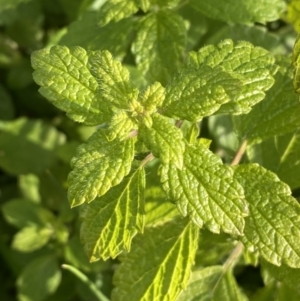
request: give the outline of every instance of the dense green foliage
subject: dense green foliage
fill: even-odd
[[[300,0],[232,0],[228,1],[178,0],[0,0],[0,195],[1,214],[0,241],[0,299],[26,301],[109,301],[205,301],[269,301],[300,300],[300,164],[300,101],[300,40],[296,39],[300,17]]]

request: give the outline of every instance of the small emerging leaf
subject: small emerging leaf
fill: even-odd
[[[276,175],[260,166],[256,164],[250,164],[246,165],[240,165],[235,168],[235,178],[241,183],[244,188],[246,200],[249,204],[249,215],[246,219],[244,235],[241,239],[244,244],[251,250],[258,250],[260,254],[264,259],[273,264],[279,266],[283,263],[295,268],[300,268],[300,247],[299,243],[300,233],[300,205],[291,195],[290,188],[284,183],[280,181]]]
[[[192,221],[200,227],[206,226],[211,232],[218,233],[222,230],[227,233],[242,235],[244,227],[244,216],[247,215],[247,206],[244,197],[243,188],[233,177],[233,171],[230,167],[223,165],[219,157],[210,152],[206,147],[201,144],[187,146],[184,155],[184,162],[182,170],[178,170],[173,163],[167,164],[162,164],[160,171],[162,184],[170,199],[175,202],[179,210],[183,216],[189,216]]]
[[[85,202],[92,202],[97,196],[99,197],[103,195],[112,187],[120,183],[124,177],[129,173],[134,154],[134,139],[129,139],[121,141],[117,139],[111,141],[107,140],[107,132],[104,130],[97,130],[88,140],[86,144],[79,146],[76,156],[71,160],[71,166],[74,170],[70,172],[68,179],[69,186],[68,197],[72,207],[83,204]]]
[[[183,156],[185,145],[183,138],[182,132],[173,124],[169,120],[169,119],[159,114],[154,114],[151,116],[153,122],[152,127],[149,128],[146,126],[141,125],[139,129],[139,137],[149,149],[153,152],[154,156],[160,158],[162,162],[167,164],[173,162],[181,170],[183,163]]]
[[[119,185],[114,187],[103,196],[95,200],[90,204],[85,205],[81,217],[83,220],[81,228],[81,240],[84,245],[86,253],[91,261],[95,261],[101,258],[105,260],[110,257],[114,258],[125,249],[130,251],[131,241],[137,231],[142,232],[144,224],[144,201],[145,175],[143,169],[138,169],[124,179]]]
[[[175,300],[182,289],[186,287],[194,259],[197,246],[198,228],[186,219],[178,219],[178,218],[159,226],[151,228],[146,228],[144,235],[139,235],[134,239],[131,252],[121,256],[121,264],[118,268],[114,276],[114,282],[117,287],[113,290],[112,297],[112,301],[144,301],[155,300],[159,301],[170,300]]]

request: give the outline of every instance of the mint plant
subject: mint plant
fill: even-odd
[[[297,31],[297,1],[273,0],[214,1],[192,0],[126,0],[82,1],[71,8],[68,1],[60,0],[73,23],[53,36],[45,47],[32,53],[33,80],[40,86],[39,93],[68,116],[69,121],[60,113],[51,121],[52,125],[24,118],[12,121],[0,121],[0,147],[7,155],[0,158],[0,168],[18,177],[24,198],[10,200],[1,207],[6,221],[20,230],[12,238],[12,248],[22,253],[41,252],[24,269],[17,281],[20,301],[34,301],[55,299],[65,279],[58,264],[66,261],[73,266],[62,265],[89,286],[91,296],[82,300],[179,300],[275,300],[299,300],[300,239],[299,172],[299,59],[299,39],[295,44],[292,56],[291,42],[285,39],[285,33],[272,34],[281,19],[294,25]],[[260,284],[250,291],[239,277],[239,271],[250,266],[261,268]],[[36,187],[44,181],[45,173],[56,184],[42,196],[51,199],[45,207]],[[113,274],[113,289],[100,288],[99,279],[105,266],[109,266]],[[5,4],[3,11],[12,14],[13,7],[29,7],[38,0],[18,1]],[[75,139],[71,127],[90,128],[87,139]],[[25,155],[14,150],[15,143],[29,150]],[[91,265],[82,260],[82,248]],[[65,186],[71,210],[66,207]],[[57,199],[61,202],[59,206],[48,205]],[[60,197],[51,196],[52,191],[57,189]],[[51,284],[46,288],[39,280]],[[287,26],[292,37],[294,28]],[[71,156],[71,169],[66,168]],[[17,165],[23,158],[26,163]]]

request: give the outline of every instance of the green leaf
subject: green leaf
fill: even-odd
[[[53,229],[50,228],[37,226],[36,225],[34,226],[30,226],[23,228],[18,232],[14,235],[12,243],[12,248],[21,252],[32,252],[39,249],[48,243],[53,234]]]
[[[290,133],[280,136],[276,136],[270,139],[264,141],[259,144],[252,145],[247,148],[247,155],[251,163],[258,163],[267,169],[272,171],[277,174],[281,181],[285,182],[289,185],[291,189],[295,189],[300,187],[300,134],[298,130],[296,132]]]
[[[266,269],[275,279],[282,282],[292,289],[299,293],[300,293],[300,269],[298,268],[299,269],[292,268],[282,263],[281,266],[276,266],[271,264],[264,260],[261,260],[262,267]]]
[[[54,217],[52,213],[48,210],[37,204],[31,201],[24,199],[14,199],[7,202],[2,206],[2,210],[5,220],[9,223],[17,227],[17,228],[30,227],[36,225],[40,225],[42,226],[47,224],[52,221],[53,221]]]
[[[138,8],[136,4],[136,0],[110,0],[105,2],[103,6],[100,9],[99,16],[98,14],[99,22],[99,26],[103,26],[112,21],[116,22],[124,18],[125,18],[129,17],[134,14],[138,11]]]
[[[88,125],[96,125],[109,121],[112,113],[108,105],[102,100],[98,94],[98,85],[97,81],[92,75],[90,71],[90,66],[88,62],[88,54],[82,47],[74,47],[68,48],[64,46],[54,46],[49,49],[44,49],[37,51],[32,54],[32,65],[35,70],[33,77],[37,84],[41,86],[39,92],[61,110],[65,111],[70,118],[78,122],[82,122]]]
[[[299,21],[300,19],[300,12],[299,14],[300,8],[300,4],[298,0],[291,0],[293,1],[289,1],[287,8],[287,14],[286,18],[289,23],[293,24],[295,30],[299,33],[300,31]]]
[[[142,233],[144,225],[144,202],[145,174],[143,169],[138,169],[123,179],[119,185],[114,187],[103,196],[94,200],[94,202],[85,206],[82,213],[81,218],[83,220],[81,228],[81,240],[84,245],[85,251],[91,262],[101,259],[105,260],[110,257],[114,258],[124,250],[130,251],[131,241],[138,231]]]
[[[233,120],[234,121],[235,129],[243,140],[248,140],[248,144],[253,144],[277,135],[281,135],[295,130],[300,127],[300,115],[299,96],[296,95],[293,89],[292,82],[292,69],[289,60],[283,57],[278,59],[277,62],[281,66],[275,77],[275,85],[267,92],[264,100],[255,106],[249,114],[241,116],[235,116]]]
[[[227,234],[223,233],[215,234],[205,229],[201,229],[199,237],[197,253],[195,259],[195,266],[202,267],[212,266],[218,264],[223,264],[230,255],[236,246],[238,242],[234,240]]]
[[[59,42],[60,45],[64,45],[69,47],[74,46],[80,46],[88,50],[108,50],[114,56],[118,58],[123,58],[126,54],[127,49],[130,41],[128,37],[131,33],[134,23],[134,19],[124,19],[114,23],[110,23],[103,27],[97,26],[98,20],[97,12],[89,11],[83,14],[80,19],[74,22],[69,25],[67,33],[63,36]],[[114,42],[118,40],[118,43]]]
[[[72,159],[71,164],[72,170],[69,175],[68,180],[69,185],[68,196],[70,203],[72,207],[80,205],[84,203],[93,201],[97,196],[99,197],[103,195],[113,186],[119,184],[122,180],[130,171],[134,153],[134,139],[129,139],[121,141],[116,139],[112,141],[106,140],[107,132],[104,130],[98,130],[88,139],[86,143],[82,145],[78,148],[76,156]]]
[[[300,61],[300,36],[298,35],[294,45],[292,57],[292,64],[294,68],[294,72],[293,83],[295,91],[299,94],[300,92],[300,67],[299,69]]]
[[[267,22],[274,21],[280,19],[281,13],[283,13],[286,7],[285,1],[281,0],[275,0],[271,1],[267,0],[229,0],[224,3],[220,4],[218,0],[207,1],[203,0],[191,0],[191,5],[202,13],[211,18],[220,20],[231,23],[236,23],[251,24],[257,22],[265,24]]]
[[[107,51],[95,51],[90,55],[89,62],[91,65],[91,73],[96,79],[98,83],[101,97],[105,102],[110,103],[122,109],[129,109],[132,102],[136,101],[139,93],[138,89],[134,87],[130,80],[130,76],[129,72],[126,68],[122,66],[121,62],[113,59],[112,55]]]
[[[244,187],[246,199],[249,204],[249,209],[250,215],[246,219],[244,235],[241,239],[250,251],[258,250],[260,254],[264,259],[273,264],[278,266],[284,263],[291,267],[300,268],[300,247],[299,243],[300,233],[300,205],[291,195],[290,188],[284,183],[280,181],[276,175],[260,166],[256,164],[238,165],[235,170],[235,177],[241,184]]]
[[[179,119],[183,119],[191,121],[200,121],[204,116],[209,116],[216,112],[221,106],[223,104],[230,101],[238,93],[241,88],[241,81],[233,77],[228,73],[223,71],[220,67],[212,68],[208,66],[202,66],[200,69],[188,66],[175,76],[166,89],[166,97],[161,109],[161,113],[167,116]]]
[[[183,216],[188,216],[194,223],[200,227],[206,226],[211,232],[218,233],[222,230],[227,233],[242,235],[244,227],[244,218],[247,214],[247,206],[244,197],[243,189],[239,183],[233,177],[233,171],[230,167],[223,165],[221,159],[208,150],[206,147],[201,144],[187,146],[184,155],[184,162],[182,170],[178,170],[174,164],[163,164],[160,170],[162,186],[171,200],[176,202],[177,207]]]
[[[139,235],[134,239],[131,252],[121,256],[121,263],[114,275],[114,282],[116,286],[112,293],[112,300],[117,301],[121,300],[123,301],[170,300],[175,300],[182,289],[185,288],[189,278],[197,246],[198,228],[186,219],[176,219],[159,226],[145,229],[144,235]]]
[[[40,182],[38,176],[37,176],[33,174],[28,174],[24,175],[20,175],[18,180],[18,185],[23,197],[36,203],[40,203],[41,199],[39,190],[39,186]]]
[[[180,294],[177,301],[219,301],[219,300],[226,301],[246,301],[248,300],[246,296],[242,294],[231,271],[226,272],[222,266],[211,266],[206,268],[193,272],[190,280],[188,284],[187,289]]]
[[[151,82],[158,81],[165,85],[170,79],[172,74],[176,72],[181,64],[186,41],[186,31],[183,19],[177,14],[167,9],[151,13],[141,19],[136,39],[132,46],[132,51],[134,54],[139,69],[142,70]]]
[[[52,257],[54,256],[42,256],[44,257],[39,257],[30,262],[20,274],[17,280],[18,293],[18,297],[20,301],[39,301],[54,293],[59,285],[61,281],[61,272],[58,266],[57,260]]]
[[[251,110],[252,106],[264,99],[265,95],[265,91],[269,89],[274,83],[273,75],[277,72],[277,68],[274,64],[275,60],[271,53],[264,49],[259,47],[254,47],[250,42],[241,41],[234,44],[232,40],[224,40],[216,46],[209,45],[202,48],[197,52],[190,52],[189,63],[190,67],[199,69],[203,66],[209,66],[212,68],[219,66],[234,77],[240,79],[242,82],[242,86],[240,90],[231,97],[231,101],[223,105],[217,113],[224,113],[243,114],[247,113]]]
[[[152,127],[148,128],[147,126],[140,126],[138,136],[144,143],[152,152],[154,156],[159,157],[162,163],[168,164],[171,162],[181,169],[183,165],[183,155],[185,148],[185,144],[183,138],[182,132],[175,125],[171,123],[169,119],[159,114],[153,114],[151,117],[153,122]]]
[[[54,127],[39,120],[29,120],[25,118],[20,118],[12,121],[0,121],[0,166],[6,171],[14,175],[30,173],[38,173],[51,166],[55,161],[55,155],[54,151],[57,147],[65,142],[65,135],[57,131]]]

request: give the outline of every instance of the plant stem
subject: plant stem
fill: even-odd
[[[246,150],[247,144],[247,140],[244,140],[241,145],[237,152],[236,153],[236,154],[232,162],[231,161],[231,166],[233,166],[239,164],[239,163],[243,156]]]
[[[144,166],[155,158],[153,154],[151,153],[145,157],[141,163],[139,167],[140,168],[144,167]]]
[[[84,274],[76,268],[70,265],[64,264],[63,263],[62,268],[68,270],[72,273],[79,279],[88,286],[91,291],[92,291],[99,301],[109,301],[109,299],[100,291],[98,289],[94,283]]]

